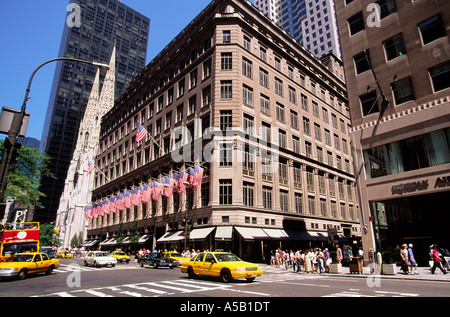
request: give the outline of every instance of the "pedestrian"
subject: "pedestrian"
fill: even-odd
[[[302,252],[301,250],[297,250],[297,252],[295,254],[295,260],[296,268],[296,272],[301,272],[302,260]]]
[[[350,261],[353,257],[353,254],[352,247],[350,246],[348,246],[348,252],[347,250]]]
[[[413,274],[419,274],[418,271],[418,266],[414,256],[413,249],[413,245],[411,244],[409,244],[408,253],[408,258],[410,266],[410,273]]]
[[[313,259],[312,257],[313,263],[313,269],[314,273],[319,273],[318,255],[318,251],[316,248],[313,252]]]
[[[272,266],[276,265],[276,261],[275,254],[273,250],[271,250],[271,256],[270,265]]]
[[[320,248],[319,247],[318,254],[318,259],[319,273],[321,274],[325,272],[324,263],[324,254]]]
[[[364,257],[364,253],[362,248],[360,247],[359,246],[358,255],[361,259],[362,258]]]
[[[332,261],[328,248],[325,248],[324,251],[324,260],[325,272],[328,273],[330,272],[330,265]]]
[[[410,274],[410,267],[408,259],[408,254],[407,245],[405,244],[403,244],[400,253],[402,262],[401,264],[402,270],[403,270],[405,274]]]
[[[342,258],[342,251],[339,246],[340,245],[336,245],[336,255],[337,263],[340,264],[341,264]]]
[[[436,267],[437,268],[439,268],[442,272],[443,274],[447,274],[442,265],[442,256],[438,251],[438,247],[439,246],[435,245],[433,247],[433,266],[431,270],[431,274],[435,274]]]
[[[312,254],[311,250],[305,250],[304,268],[305,272],[310,273],[311,273],[312,269]]]

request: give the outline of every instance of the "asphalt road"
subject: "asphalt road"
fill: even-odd
[[[415,281],[403,280],[384,280],[375,281],[364,278],[297,273],[271,268],[267,268],[263,276],[250,283],[244,280],[237,280],[229,284],[223,283],[213,278],[206,278],[190,279],[178,269],[170,269],[166,268],[154,269],[149,267],[141,268],[136,263],[120,264],[113,268],[87,268],[83,266],[81,259],[68,260],[62,259],[60,268],[50,276],[43,275],[31,276],[23,281],[13,280],[6,280],[0,281],[0,297],[4,298],[13,297],[30,297],[51,298],[74,297],[88,298],[111,297],[143,297],[176,298],[196,300],[219,297],[229,299],[252,298],[260,303],[278,298],[315,297],[372,297],[376,298],[391,297],[417,298],[422,297],[450,297],[450,283],[446,282]],[[233,307],[230,303],[229,309],[242,309],[237,304]],[[178,302],[176,309],[182,309],[183,302]],[[243,307],[250,309],[264,308],[263,306]]]

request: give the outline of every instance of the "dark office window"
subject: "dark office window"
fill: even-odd
[[[411,77],[407,77],[392,84],[392,89],[394,93],[395,101],[397,105],[411,100],[414,100],[415,98],[414,90],[412,82]]]
[[[383,42],[384,48],[385,48],[386,56],[388,61],[397,57],[400,56],[404,55],[406,52],[403,41],[402,34],[399,34]]]
[[[382,19],[388,16],[393,13],[397,12],[396,5],[394,0],[381,0],[376,3],[380,6],[380,18]]]
[[[220,205],[231,205],[232,203],[232,180],[220,180],[219,183],[219,201]]]
[[[447,35],[446,34],[442,20],[439,14],[435,16],[418,25],[419,28],[421,33],[423,44],[424,45],[425,45],[441,37],[445,37]]]
[[[354,56],[354,61],[356,70],[356,74],[359,74],[364,72],[370,69],[370,65],[369,63],[370,59],[370,55],[368,51],[367,53],[367,57],[366,59],[366,54],[363,52]]]
[[[359,97],[360,98],[363,114],[365,116],[371,115],[370,114],[379,112],[378,98],[377,97],[376,91],[374,91]]]
[[[434,91],[436,92],[450,87],[450,62],[447,62],[447,63],[436,66],[430,69],[429,72],[432,80]]]
[[[364,18],[362,12],[360,12],[348,19],[348,22],[350,30],[350,34],[353,35],[365,29],[364,20]]]

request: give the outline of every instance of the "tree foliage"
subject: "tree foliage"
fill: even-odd
[[[55,232],[55,226],[50,224],[41,224],[40,227],[40,246],[58,247],[61,245],[60,244],[58,236]]]
[[[47,155],[42,153],[37,149],[26,146],[22,146],[19,152],[18,160],[14,168],[9,174],[8,183],[5,192],[5,196],[14,198],[21,207],[28,208],[34,206],[41,208],[46,208],[40,203],[40,199],[46,195],[38,190],[39,188],[42,177],[46,176],[48,177],[55,178],[48,168],[51,158]],[[0,140],[0,148],[3,153],[4,141]]]

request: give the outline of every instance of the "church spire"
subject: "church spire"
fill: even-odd
[[[114,107],[115,93],[115,75],[116,69],[115,65],[116,61],[116,46],[114,45],[109,65],[109,69],[104,80],[103,86],[100,97],[99,102],[98,108],[100,112],[98,117],[101,117],[109,111]]]

